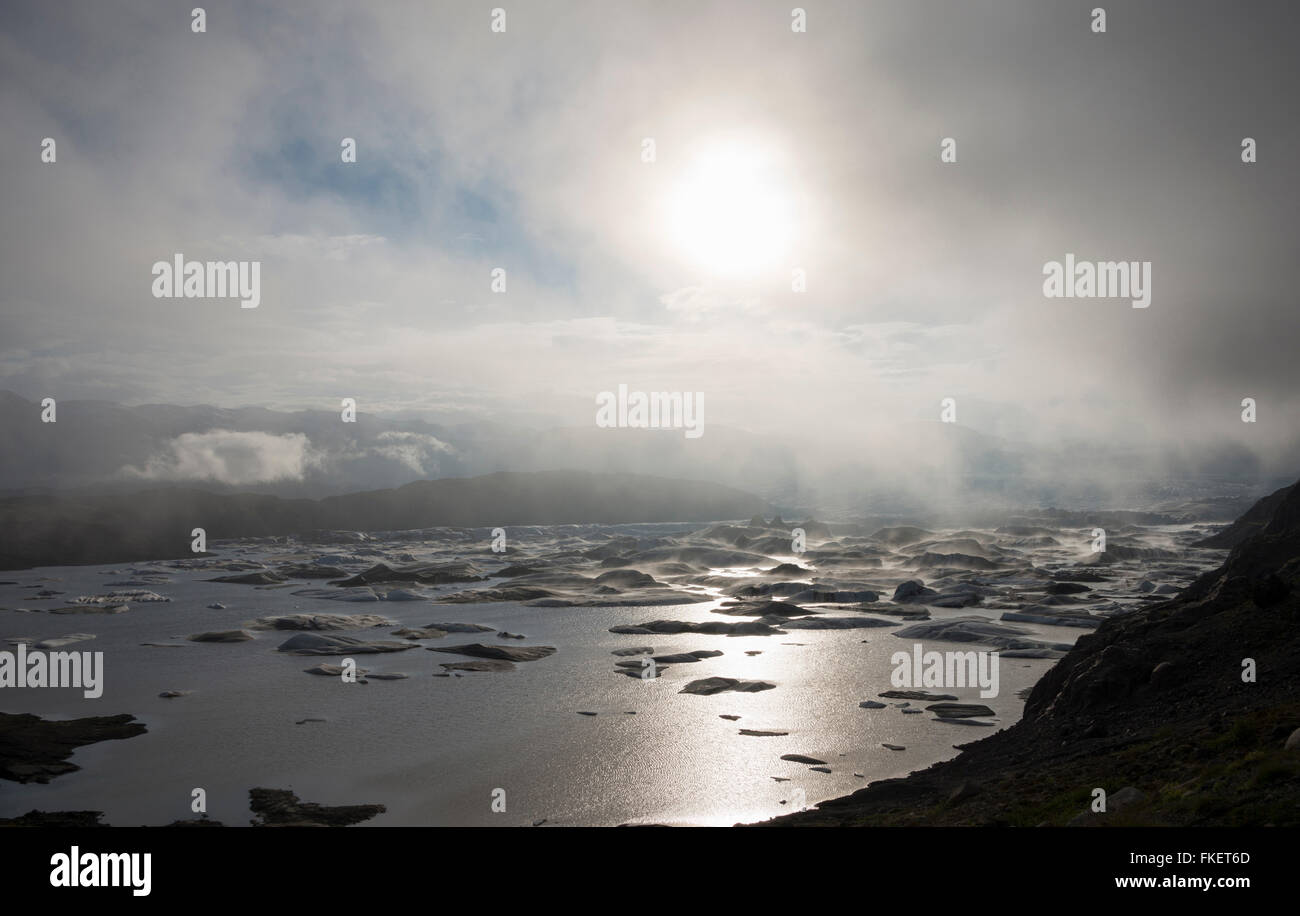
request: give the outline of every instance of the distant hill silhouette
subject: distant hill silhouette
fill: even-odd
[[[772,508],[757,496],[716,484],[637,475],[557,470],[536,472],[503,472],[472,478],[447,478],[317,500],[282,498],[257,494],[223,494],[178,486],[133,490],[94,488],[0,499],[0,568],[107,563],[190,556],[191,529],[204,527],[208,540],[296,534],[330,529],[368,531],[439,527],[482,527],[584,523],[699,522],[745,518]]]

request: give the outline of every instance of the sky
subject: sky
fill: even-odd
[[[330,410],[351,396],[362,411],[591,428],[600,391],[703,392],[706,427],[746,430],[806,449],[915,458],[906,429],[939,420],[943,398],[955,399],[957,424],[1004,440],[1072,448],[1243,449],[1284,470],[1300,462],[1295,266],[1299,64],[1293,50],[1299,15],[1289,3],[1156,2],[1108,4],[1105,33],[1092,31],[1092,2],[805,2],[806,31],[794,32],[789,2],[493,3],[206,3],[206,32],[191,31],[191,3],[7,3],[0,7],[0,387],[27,397]],[[1042,266],[1069,253],[1081,260],[1151,261],[1152,303],[1144,310],[1119,299],[1046,299]],[[153,298],[151,266],[179,252],[192,259],[261,261],[261,301]],[[1256,139],[1258,161],[1242,163],[1242,138]],[[1257,423],[1241,422],[1244,397],[1257,400]],[[341,162],[342,138],[356,139],[356,163]],[[57,161],[41,162],[43,138],[56,139]],[[956,162],[940,161],[943,138],[955,140]],[[492,31],[493,9],[505,3],[505,31]],[[493,269],[506,270],[506,291],[492,290]]]

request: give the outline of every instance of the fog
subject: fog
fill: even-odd
[[[547,468],[621,470],[717,481],[819,513],[958,502],[1108,502],[1274,489],[1300,469],[1294,265],[1296,17],[1289,4],[1149,3],[1109,7],[1106,33],[1093,33],[1085,5],[997,2],[806,3],[807,32],[792,32],[789,3],[511,4],[503,33],[492,31],[489,7],[425,4],[213,4],[201,35],[175,4],[9,3],[0,12],[0,206],[0,387],[19,396],[5,402],[4,488],[182,480],[315,496],[442,476]],[[246,310],[233,298],[153,298],[150,266],[180,253],[191,259],[261,261],[260,305]],[[1043,296],[1043,265],[1070,254],[1084,261],[1151,261],[1152,302]],[[596,425],[597,397],[618,388],[703,395],[703,433]],[[211,405],[172,416],[62,406],[91,399],[126,405]],[[42,429],[38,402],[49,396],[62,407],[57,427]],[[358,426],[338,427],[341,399],[356,399]],[[356,163],[340,161],[342,138],[356,140]],[[1258,161],[1241,161],[1245,137],[1257,141]],[[57,161],[41,161],[45,137],[57,140]],[[940,161],[943,138],[955,140],[956,161]],[[1255,400],[1255,423],[1242,422],[1244,398]]]

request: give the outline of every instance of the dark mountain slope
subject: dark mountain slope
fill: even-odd
[[[1125,617],[1111,619],[1085,638],[1032,689],[1021,723],[967,747],[959,757],[902,779],[884,781],[816,809],[768,822],[775,825],[990,824],[1024,825],[1080,823],[1199,825],[1300,825],[1300,749],[1284,747],[1300,724],[1300,488],[1294,486],[1261,501],[1246,516],[1267,514],[1255,533],[1235,547],[1221,568],[1198,579],[1175,599]],[[1110,796],[1132,786],[1135,800],[1104,815],[1081,815],[1099,786]],[[1255,682],[1242,680],[1246,659],[1254,660]]]
[[[1239,518],[1217,533],[1198,542],[1196,546],[1211,548],[1234,548],[1259,531],[1270,521],[1274,513],[1294,487],[1294,485],[1279,490],[1257,502]]]

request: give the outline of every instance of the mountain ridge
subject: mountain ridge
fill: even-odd
[[[531,472],[501,472],[475,477],[438,479],[317,500],[244,493],[226,494],[181,487],[162,487],[133,491],[84,489],[76,492],[0,498],[0,530],[7,532],[0,548],[0,569],[123,562],[190,557],[191,530],[202,527],[208,540],[291,535],[326,530],[397,530],[440,527],[491,527],[512,525],[659,522],[701,522],[745,518],[772,510],[766,501],[749,493],[722,485],[641,475],[562,470]]]

